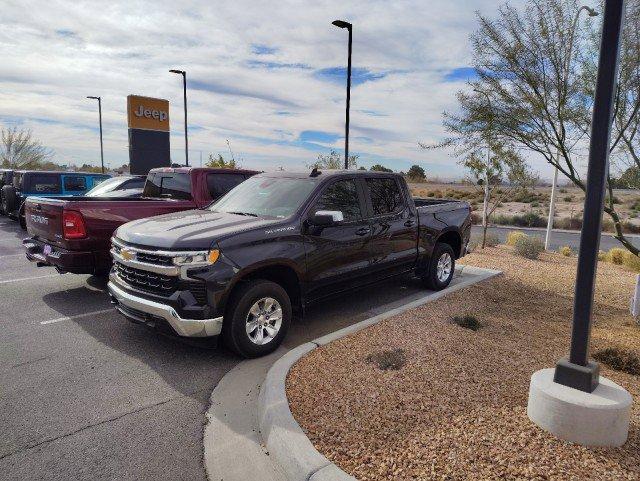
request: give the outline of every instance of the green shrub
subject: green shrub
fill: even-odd
[[[601,261],[607,261],[607,253],[604,251],[603,250],[599,250],[598,255],[598,260]]]
[[[640,272],[640,257],[639,257],[628,251],[626,251],[623,260],[623,264],[628,268],[637,272]]]
[[[461,316],[454,316],[450,321],[461,327],[475,331],[476,331],[482,327],[482,324],[475,316],[468,314]]]
[[[514,250],[515,254],[525,258],[533,260],[537,259],[542,251],[544,251],[544,243],[537,237],[530,237],[526,236],[518,239],[517,240],[514,246]]]
[[[559,249],[559,253],[564,256],[567,257],[571,257],[573,253],[571,247],[567,246],[563,246]]]
[[[632,351],[619,348],[606,348],[606,349],[598,351],[593,354],[594,359],[605,364],[615,370],[622,371],[634,375],[640,375],[640,358]]]
[[[559,189],[559,192],[562,193],[566,193],[568,192],[567,189],[563,188]]]
[[[566,202],[571,202],[575,199],[574,198],[571,194],[571,196],[566,196],[562,199]]]
[[[621,248],[613,248],[608,251],[607,260],[612,263],[618,265],[622,265],[624,262],[624,258],[627,251]]]
[[[527,237],[528,236],[524,233],[520,231],[511,231],[507,234],[506,243],[506,244],[510,246],[514,246],[519,238],[523,237]]]
[[[434,197],[435,195],[435,193],[431,191],[427,193],[426,196],[429,197]]]
[[[540,203],[537,201],[535,201],[531,203],[531,207],[536,208],[540,206]]]

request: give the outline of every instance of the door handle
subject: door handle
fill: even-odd
[[[415,221],[413,220],[407,220],[404,224],[405,227],[411,227],[415,225]]]
[[[370,229],[366,227],[364,227],[359,229],[354,233],[359,236],[363,236],[369,233],[370,231]]]

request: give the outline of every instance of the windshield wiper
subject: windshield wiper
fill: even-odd
[[[245,212],[227,212],[229,213],[239,215],[250,216],[254,217],[258,217],[258,215],[253,213]]]

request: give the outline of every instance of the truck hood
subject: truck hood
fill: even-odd
[[[204,250],[209,249],[212,243],[226,236],[245,231],[270,225],[281,221],[281,219],[266,218],[216,212],[205,210],[192,210],[161,215],[132,221],[119,227],[114,235],[124,242],[158,249],[179,250]]]

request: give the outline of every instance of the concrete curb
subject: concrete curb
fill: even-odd
[[[262,439],[270,454],[281,467],[289,481],[356,481],[356,479],[343,471],[318,452],[294,418],[291,412],[286,394],[286,380],[288,373],[295,363],[314,349],[378,323],[383,320],[441,298],[446,295],[501,274],[501,271],[479,268],[471,266],[460,266],[459,273],[464,272],[472,273],[476,276],[437,293],[383,313],[301,345],[290,351],[275,362],[268,372],[258,398],[258,424]]]

